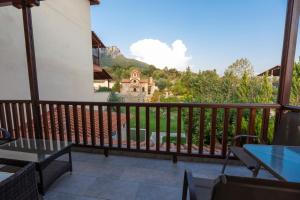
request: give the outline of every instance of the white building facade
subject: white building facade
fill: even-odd
[[[46,0],[41,2],[41,6],[32,8],[33,29],[35,46],[39,91],[41,100],[71,101],[107,101],[108,93],[95,93],[93,85],[94,78],[93,71],[92,45],[91,36],[91,2],[95,3],[95,0]],[[11,6],[7,6],[0,9],[0,98],[9,100],[14,99],[25,100],[30,98],[29,83],[28,78],[24,35],[22,15],[22,11]]]

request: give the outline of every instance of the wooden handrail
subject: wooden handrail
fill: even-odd
[[[216,157],[225,158],[227,151],[227,147],[232,136],[248,133],[250,135],[260,134],[265,139],[267,139],[270,125],[270,120],[274,118],[274,114],[282,107],[278,104],[226,104],[204,103],[145,103],[103,102],[48,101],[39,101],[43,137],[49,139],[64,141],[68,140],[72,142],[76,145],[104,149],[107,155],[108,149],[117,150],[170,154],[174,156],[179,156]],[[32,114],[32,105],[30,101],[26,100],[0,100],[0,125],[12,131],[14,137],[35,137],[36,135],[33,125]],[[244,120],[248,120],[247,129],[242,125]],[[262,122],[260,127],[258,127],[257,121]],[[262,120],[255,120],[260,116]],[[260,129],[259,133],[256,131]]]

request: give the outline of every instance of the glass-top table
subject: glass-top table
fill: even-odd
[[[54,155],[71,146],[71,143],[66,141],[47,140],[41,139],[30,139],[20,138],[18,139],[10,142],[0,146],[0,158],[5,158],[9,159],[12,158],[15,160],[34,162],[42,162],[51,156]]]
[[[278,179],[290,182],[300,182],[300,147],[294,146],[289,146],[267,145],[263,145],[247,144],[243,147],[249,154],[255,158],[258,162]]]
[[[0,162],[13,165],[17,165],[21,163],[34,162],[39,176],[39,189],[42,194],[44,194],[45,190],[59,177],[63,174],[68,171],[72,171],[72,166],[71,149],[72,143],[65,141],[48,140],[40,139],[30,139],[20,138],[0,146]],[[68,161],[56,159],[66,154],[70,155]]]

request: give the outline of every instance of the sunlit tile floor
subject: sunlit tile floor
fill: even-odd
[[[183,176],[185,168],[192,171],[195,176],[199,176],[210,179],[216,178],[220,173],[222,165],[220,164],[200,162],[185,162],[179,161],[176,165],[169,160],[165,160],[119,156],[111,155],[107,158],[100,154],[83,153],[73,152],[73,174],[67,173],[56,181],[48,190],[44,198],[47,200],[160,200],[158,199],[172,200],[181,199]],[[243,167],[230,165],[225,172],[230,175],[247,176],[251,176],[251,172]],[[262,169],[259,176],[266,178],[272,178],[272,176]]]

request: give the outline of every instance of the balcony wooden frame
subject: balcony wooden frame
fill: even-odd
[[[288,4],[287,8],[286,17],[284,37],[281,66],[280,80],[278,97],[277,101],[280,106],[282,111],[286,105],[287,107],[289,103],[290,90],[291,92],[292,73],[294,62],[297,38],[300,12],[300,0],[288,0]],[[0,0],[0,6],[5,6],[12,5],[18,8],[22,9],[23,17],[24,34],[25,38],[28,71],[30,90],[32,107],[35,133],[38,133],[36,137],[40,137],[39,135],[42,131],[40,110],[39,101],[39,91],[38,86],[36,64],[33,31],[31,11],[31,6],[39,6],[41,0]],[[97,0],[93,0],[90,4],[96,4],[100,2]],[[276,119],[280,120],[280,111]]]

